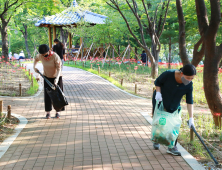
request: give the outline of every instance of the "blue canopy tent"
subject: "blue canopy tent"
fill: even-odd
[[[40,27],[48,27],[49,35],[49,47],[52,48],[52,41],[51,32],[51,28],[53,28],[53,39],[57,38],[56,37],[56,27],[70,26],[71,25],[77,26],[79,22],[86,22],[90,24],[90,25],[101,24],[105,24],[105,19],[106,21],[107,16],[102,15],[98,14],[85,10],[81,9],[78,5],[76,1],[77,0],[73,0],[71,6],[62,12],[58,14],[50,16],[44,17],[36,23],[35,22],[35,26]],[[69,48],[73,47],[72,46],[71,35],[69,32]],[[82,42],[81,37],[80,39],[80,45]]]

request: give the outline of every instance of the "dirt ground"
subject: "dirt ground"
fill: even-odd
[[[0,67],[0,96],[12,96],[12,97],[16,96],[20,96],[19,87],[19,85],[21,82],[22,96],[29,96],[29,94],[25,93],[29,90],[31,83],[26,75],[25,76],[24,68],[7,64],[1,64]]]
[[[14,130],[19,123],[19,119],[18,119],[14,117],[12,117],[10,121],[9,121],[7,118],[5,122],[7,123],[5,123],[0,125],[0,144],[8,137],[14,134]]]

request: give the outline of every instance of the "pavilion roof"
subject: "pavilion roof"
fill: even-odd
[[[39,27],[47,25],[52,25],[63,26],[76,24],[83,21],[91,24],[105,24],[105,19],[106,21],[107,16],[102,15],[98,14],[88,11],[84,10],[80,8],[79,7],[76,1],[77,0],[73,0],[73,2],[71,6],[62,12],[58,14],[50,16],[45,17],[44,16],[42,20],[39,20],[36,24],[35,22],[35,26]]]

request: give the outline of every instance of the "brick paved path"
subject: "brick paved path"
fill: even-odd
[[[9,170],[43,169],[47,170],[54,169],[62,170],[75,169],[96,169],[100,170],[104,169],[129,170],[133,169],[137,170],[144,169],[144,170],[153,169],[157,170],[161,169],[170,170],[174,169],[178,170],[182,169],[187,170],[191,169],[183,159],[182,157],[178,157],[172,156],[166,153],[166,148],[163,147],[159,150],[153,150],[152,142],[150,140],[150,136],[151,126],[139,112],[151,111],[151,101],[130,96],[115,88],[101,78],[81,70],[73,68],[64,67],[63,73],[65,93],[68,99],[69,103],[65,111],[61,113],[61,119],[57,119],[53,118],[48,120],[44,119],[45,116],[43,98],[43,93],[34,98],[0,98],[0,100],[4,100],[4,106],[12,105],[12,112],[23,116],[28,119],[28,123],[20,134],[0,160],[0,169]],[[56,113],[53,110],[52,117]]]

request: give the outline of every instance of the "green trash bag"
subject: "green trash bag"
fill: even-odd
[[[157,143],[162,144],[169,147],[169,148],[173,148],[175,144],[175,142],[179,134],[179,130],[182,122],[181,115],[181,108],[179,107],[175,112],[171,113],[164,111],[164,108],[163,103],[162,101],[158,109],[158,102],[157,100],[154,112],[153,120],[152,124],[151,139],[154,143]]]

